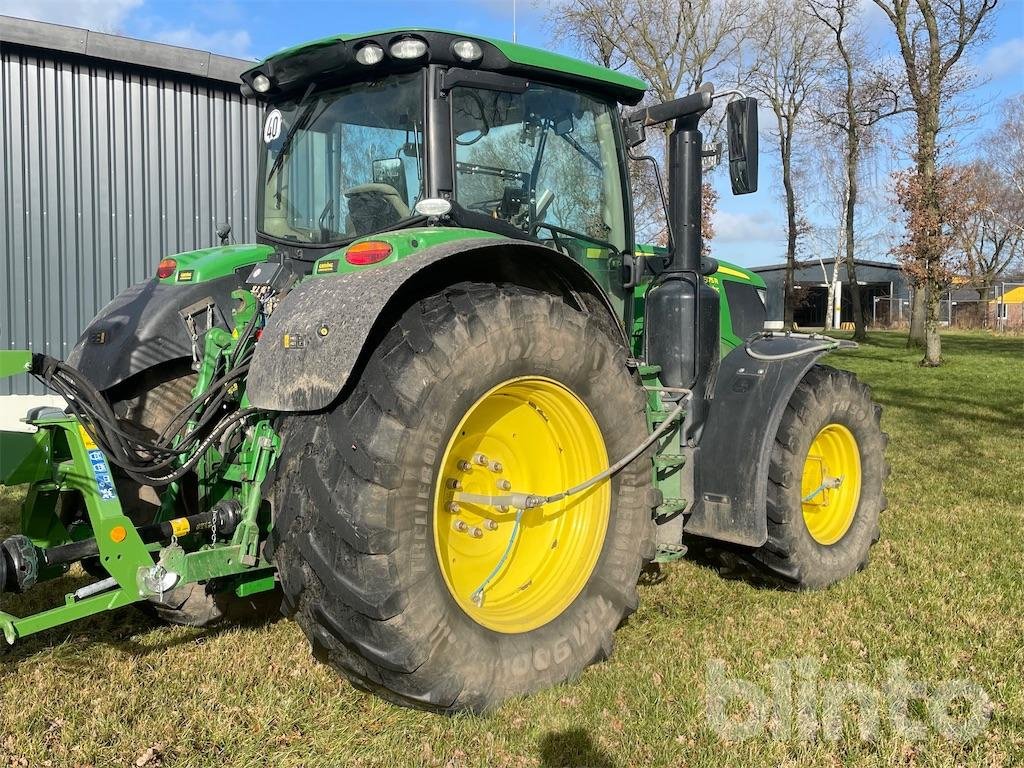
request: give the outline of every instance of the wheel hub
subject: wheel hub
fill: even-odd
[[[517,633],[533,630],[559,616],[582,591],[597,562],[608,526],[611,496],[609,480],[573,497],[527,509],[465,502],[466,495],[486,497],[519,493],[553,495],[603,471],[609,463],[599,425],[583,401],[562,384],[540,376],[511,379],[488,391],[470,407],[455,430],[441,460],[435,496],[434,535],[436,554],[448,589],[461,608],[478,623],[498,632]]]
[[[858,507],[861,484],[861,466],[858,444],[852,432],[844,425],[832,423],[823,427],[812,442],[804,463],[801,490],[803,517],[809,533],[819,544],[832,545],[841,540],[852,524]]]

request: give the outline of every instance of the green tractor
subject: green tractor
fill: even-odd
[[[47,611],[23,617],[0,613],[5,643],[87,616],[136,603],[176,623],[201,625],[267,610],[275,602],[301,625],[317,655],[357,686],[399,703],[441,711],[489,710],[507,699],[572,678],[611,652],[613,632],[637,606],[637,582],[645,563],[678,559],[693,540],[708,541],[782,587],[823,588],[861,569],[878,534],[886,467],[879,408],[854,376],[816,363],[841,343],[827,337],[764,333],[763,283],[749,273],[702,256],[701,199],[704,147],[698,123],[718,97],[727,101],[729,172],[735,194],[757,189],[757,113],[755,100],[709,89],[640,109],[645,84],[615,71],[499,40],[417,29],[332,37],[278,53],[244,73],[242,91],[263,104],[256,242],[174,255],[159,262],[155,277],[122,292],[91,322],[66,362],[25,351],[0,351],[0,375],[31,374],[67,400],[67,410],[29,413],[34,432],[0,432],[0,483],[28,485],[20,532],[0,547],[0,591],[23,592],[78,565],[96,578]],[[636,245],[626,162],[648,128],[671,122],[667,249]]]

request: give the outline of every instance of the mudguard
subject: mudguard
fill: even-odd
[[[230,292],[241,285],[242,278],[234,273],[223,277],[193,284],[164,284],[155,279],[131,286],[117,296],[103,308],[85,329],[68,358],[68,363],[83,372],[96,388],[105,390],[142,371],[170,360],[192,356],[192,338],[181,313],[191,307],[198,312],[202,306],[213,303],[212,318],[202,311],[198,320],[204,332],[210,323],[227,329],[226,319],[230,317]]]
[[[753,358],[743,346],[737,347],[721,361],[718,377],[697,452],[694,502],[692,513],[683,528],[686,533],[752,547],[759,547],[767,541],[766,498],[771,451],[785,409],[799,382],[825,351],[821,340],[780,336],[760,339],[750,344],[757,353],[772,356],[807,349],[806,354],[781,360],[766,361]]]
[[[562,287],[599,296],[610,313],[615,314],[602,290],[586,269],[560,252],[531,242],[512,239],[468,238],[433,246],[387,266],[334,275],[310,277],[286,295],[270,317],[254,355],[247,382],[247,394],[254,407],[291,413],[324,409],[338,397],[355,366],[380,315],[395,319],[387,310],[389,303],[410,300],[397,295],[407,288],[413,297],[425,295],[422,291],[465,280],[481,279],[526,280],[529,285],[557,282]],[[619,322],[623,343],[628,342]]]

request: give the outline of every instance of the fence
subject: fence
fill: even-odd
[[[1011,333],[1024,332],[1024,283],[1004,282],[993,286],[988,300],[964,298],[962,294],[971,289],[944,292],[940,300],[938,310],[939,322],[942,326],[964,329],[990,329],[998,332]],[[910,323],[912,299],[878,295],[873,300],[871,327],[887,329],[907,328]]]

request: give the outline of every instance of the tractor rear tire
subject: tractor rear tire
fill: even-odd
[[[498,494],[505,475],[517,490],[549,494],[594,475],[641,443],[647,435],[644,392],[626,366],[626,350],[600,315],[568,304],[562,297],[510,285],[462,283],[413,304],[379,342],[336,403],[324,412],[290,417],[282,421],[283,451],[270,544],[284,591],[284,608],[303,628],[317,658],[331,665],[354,685],[398,704],[435,711],[490,711],[507,699],[570,679],[611,653],[613,632],[637,606],[637,582],[643,563],[654,556],[653,492],[649,460],[639,459],[590,491],[523,513],[519,545],[511,549],[514,510],[451,503],[451,480],[459,478],[469,492]],[[488,570],[492,579],[479,605],[468,597]],[[575,441],[571,427],[589,425],[596,430]],[[576,467],[584,476],[563,477],[561,467]],[[595,535],[577,539],[577,529]],[[538,487],[542,476],[553,485]]]
[[[107,393],[123,427],[145,440],[154,440],[168,424],[174,415],[191,400],[196,377],[189,360],[180,360],[156,367]],[[135,604],[144,612],[172,624],[206,628],[215,626],[223,622],[248,623],[277,615],[280,604],[280,592],[275,590],[240,599],[229,587],[213,581],[203,584],[191,584],[175,588],[165,593],[160,601],[156,598]],[[160,508],[159,490],[142,484],[115,468],[118,493],[125,514],[137,525],[151,522]],[[179,499],[180,504],[188,494],[191,475],[182,479],[184,495]],[[96,562],[89,571],[104,578],[108,575]],[[199,511],[182,507],[176,512],[181,515],[194,514]]]
[[[788,403],[772,449],[767,498],[768,541],[749,557],[757,569],[777,585],[791,589],[822,589],[850,576],[867,566],[870,549],[879,538],[881,513],[888,507],[882,486],[890,470],[883,454],[889,437],[881,430],[881,407],[872,401],[870,390],[852,373],[817,364],[803,377]]]

